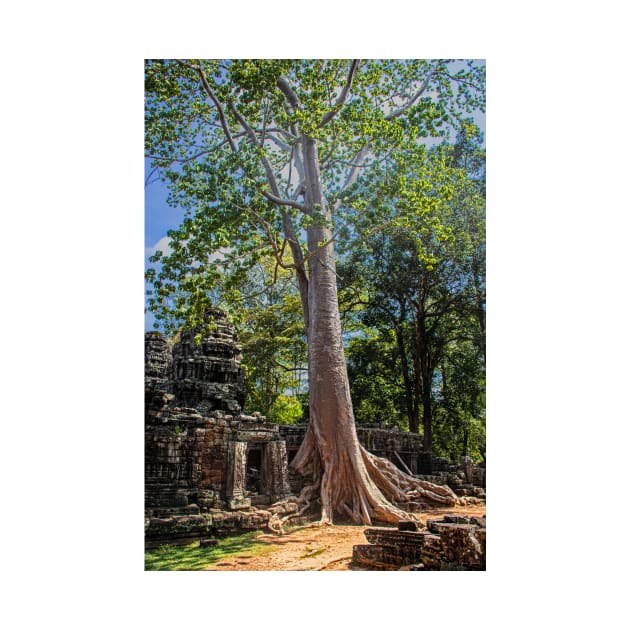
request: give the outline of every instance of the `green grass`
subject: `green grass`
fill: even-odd
[[[164,545],[156,549],[145,551],[145,570],[153,571],[190,570],[188,571],[203,570],[221,561],[236,555],[244,554],[250,557],[264,554],[273,550],[275,545],[256,541],[255,537],[262,532],[256,531],[237,536],[218,539],[218,546],[200,548],[199,541],[186,546],[178,546]]]

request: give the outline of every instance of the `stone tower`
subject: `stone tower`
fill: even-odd
[[[209,334],[203,336],[200,344],[195,341],[195,331],[183,331],[179,341],[174,344],[172,355],[173,359],[172,368],[173,392],[176,404],[180,406],[194,408],[203,413],[221,411],[236,415],[243,410],[245,400],[244,377],[244,370],[241,365],[242,355],[235,327],[229,321],[225,312],[213,307],[206,311],[207,320],[212,321],[214,328]]]

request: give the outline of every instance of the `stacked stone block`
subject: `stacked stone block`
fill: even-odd
[[[404,567],[413,570],[485,570],[486,563],[485,554],[485,519],[470,518],[463,516],[445,516],[441,521],[428,521],[426,531],[405,531],[404,524],[399,525],[399,529],[387,528],[367,528],[364,533],[369,545],[355,545],[353,549],[353,562],[364,567],[379,570],[399,570]]]

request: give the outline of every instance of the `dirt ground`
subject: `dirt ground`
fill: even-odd
[[[243,554],[226,559],[208,568],[213,571],[298,571],[363,570],[351,564],[353,546],[367,542],[363,533],[365,526],[355,526],[337,525],[327,526],[310,525],[287,532],[284,536],[266,533],[259,535],[256,539],[274,547],[271,551],[259,556]],[[486,513],[486,505],[472,505],[447,508],[435,508],[416,514],[424,523],[427,519],[437,519],[446,514],[461,514],[471,516],[480,516]]]

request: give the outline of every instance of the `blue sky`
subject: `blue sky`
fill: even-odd
[[[170,207],[167,203],[168,191],[164,184],[153,176],[145,188],[145,244],[145,268],[148,263],[148,258],[158,249],[164,249],[168,240],[166,236],[167,231],[176,227],[180,224],[184,214],[181,209]],[[146,311],[145,316],[145,331],[155,330],[153,326],[155,319],[152,313]],[[151,173],[150,160],[145,159],[145,182]]]
[[[168,192],[166,187],[154,174],[149,183],[145,188],[145,249],[151,249],[165,236],[167,231],[179,225],[183,216],[183,212],[181,209],[169,207],[167,203],[167,198]],[[145,159],[145,180],[151,174],[150,160]]]

